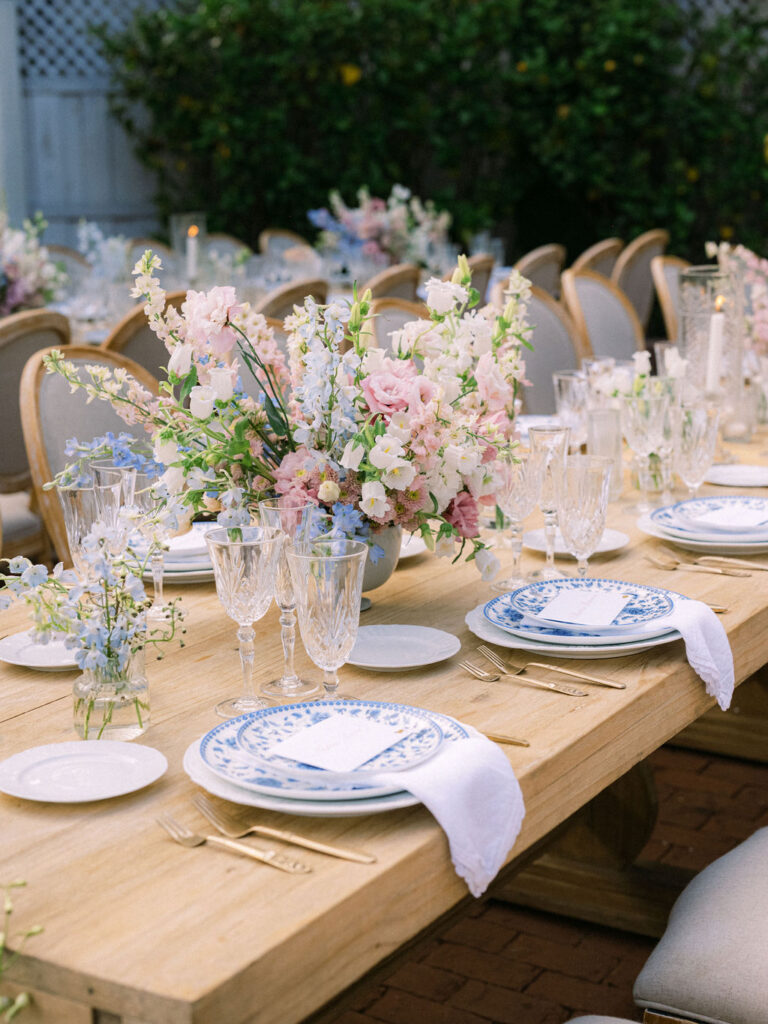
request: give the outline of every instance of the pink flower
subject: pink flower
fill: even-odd
[[[314,468],[314,460],[308,451],[304,448],[300,448],[296,451],[288,453],[284,458],[275,472],[275,488],[279,494],[284,495],[298,491],[302,491],[306,501],[308,485]]]
[[[462,491],[453,499],[445,511],[444,516],[449,523],[454,526],[460,535],[467,538],[475,537],[478,533],[479,517],[478,505],[473,497],[467,491]]]
[[[201,350],[208,343],[217,355],[223,355],[233,348],[237,336],[227,324],[240,312],[241,307],[237,304],[235,289],[229,286],[216,286],[206,293],[190,290],[182,307],[182,311],[187,321],[187,338]]]
[[[512,405],[514,397],[512,389],[502,375],[492,353],[485,353],[479,358],[475,372],[480,398],[484,401],[491,413],[497,412]]]
[[[373,413],[381,413],[388,417],[397,412],[405,411],[411,402],[413,394],[412,380],[416,374],[416,366],[410,362],[385,358],[382,362],[382,368],[368,375],[362,382],[362,390],[369,409]]]

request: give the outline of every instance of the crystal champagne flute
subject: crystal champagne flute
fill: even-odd
[[[681,405],[676,438],[675,467],[678,475],[689,491],[689,498],[694,498],[701,484],[714,461],[718,434],[719,410],[716,406],[702,402]]]
[[[641,497],[635,511],[641,514],[647,513],[651,509],[648,497],[648,479],[650,471],[650,455],[664,448],[664,433],[670,401],[669,392],[659,392],[654,389],[636,395],[624,396],[621,403],[622,427],[627,443],[639,460],[638,477]]]
[[[522,546],[522,522],[533,511],[539,499],[541,485],[542,459],[532,452],[504,452],[499,459],[499,470],[500,486],[496,494],[496,501],[507,519],[510,536],[510,545],[513,555],[512,571],[508,577],[492,585],[494,590],[505,592],[518,588],[527,581],[520,571],[520,561]]]
[[[558,510],[563,480],[564,465],[568,444],[569,431],[567,427],[530,427],[529,434],[532,454],[541,458],[541,486],[539,504],[544,516],[545,526],[546,561],[543,567],[531,574],[530,578],[535,580],[561,578],[564,574],[554,566],[554,553]]]
[[[609,458],[586,455],[572,455],[565,460],[564,480],[559,511],[559,526],[566,548],[577,560],[577,569],[579,577],[586,577],[588,570],[588,559],[597,549],[605,529],[611,477],[613,466]]]

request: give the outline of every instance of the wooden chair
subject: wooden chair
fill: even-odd
[[[676,341],[678,332],[679,290],[679,274],[692,265],[687,261],[676,256],[659,255],[652,258],[650,265],[652,277],[665,324],[666,338],[671,341]]]
[[[622,239],[615,237],[610,237],[596,243],[589,247],[577,257],[570,269],[574,271],[591,270],[604,276],[610,278],[617,259],[625,245]]]
[[[91,265],[84,255],[72,248],[67,246],[56,244],[49,244],[45,246],[51,259],[55,262],[64,264],[64,268],[68,276],[82,275],[91,269]]]
[[[253,397],[257,397],[262,393],[263,389],[238,351],[236,350],[232,356],[237,356],[240,369],[239,375],[245,393]],[[287,359],[288,355],[287,343],[288,335],[284,328],[282,320],[270,317],[265,317],[268,325],[273,330],[277,344]]]
[[[643,330],[647,329],[648,322],[653,304],[654,290],[650,267],[651,258],[663,254],[669,240],[668,231],[661,229],[655,229],[644,233],[636,238],[619,254],[611,275],[612,282],[622,289],[634,307]]]
[[[169,353],[164,344],[148,325],[143,303],[129,312],[112,330],[99,348],[121,354],[137,363],[152,374],[155,379],[159,377],[159,370],[167,364]],[[166,303],[179,310],[186,297],[186,291],[178,290],[167,294]]]
[[[488,289],[495,264],[495,258],[491,255],[479,253],[469,257],[468,262],[469,267],[472,274],[472,285],[480,294],[480,302],[483,303],[487,300]]]
[[[420,277],[420,268],[414,264],[402,263],[387,268],[374,275],[358,289],[360,295],[369,288],[374,299],[387,297],[403,299],[413,302],[417,302],[417,293]]]
[[[171,247],[156,239],[143,237],[129,239],[126,245],[127,258],[130,270],[143,255],[147,249],[161,257],[163,263],[167,266],[172,265],[175,261],[175,255]]]
[[[277,288],[271,291],[254,306],[255,311],[274,318],[282,320],[293,312],[294,305],[302,305],[306,296],[311,295],[317,302],[322,304],[326,301],[328,285],[326,280],[318,279],[302,279]]]
[[[370,329],[365,332],[372,344],[386,350],[392,347],[391,333],[402,329],[406,323],[417,320],[429,319],[429,311],[425,305],[404,299],[389,297],[374,299],[371,305],[371,318],[365,326]]]
[[[591,353],[567,310],[544,289],[533,286],[528,307],[529,321],[534,327],[528,338],[534,350],[522,349],[522,356],[525,362],[526,377],[534,387],[522,389],[524,413],[539,415],[555,413],[555,399],[552,372],[575,370],[579,368],[581,359]]]
[[[60,559],[71,565],[63,516],[56,489],[44,491],[42,487],[67,465],[65,446],[68,439],[90,440],[111,431],[115,433],[126,432],[146,441],[147,435],[141,424],[127,425],[117,414],[108,402],[99,400],[88,401],[83,389],[71,393],[69,384],[59,374],[47,374],[42,359],[51,349],[47,348],[35,353],[27,362],[21,378],[20,392],[22,428],[36,500],[49,536]],[[79,367],[91,364],[101,364],[112,370],[122,367],[152,394],[158,393],[158,382],[141,366],[119,353],[90,346],[69,346],[65,356]]]
[[[513,267],[534,285],[546,292],[556,299],[560,299],[560,275],[566,256],[566,250],[562,245],[555,243],[542,245],[522,256]]]
[[[250,246],[229,234],[220,232],[208,234],[206,242],[206,249],[209,253],[213,252],[220,257],[230,257],[234,259],[240,255],[244,249],[250,257],[252,253]]]
[[[636,1022],[625,1018],[618,1018],[601,1015],[589,1015],[571,1019],[567,1024],[636,1024]],[[680,1018],[652,1012],[646,1010],[643,1019],[643,1024],[696,1024],[696,1022],[690,1019],[684,1020]]]
[[[617,286],[600,274],[589,270],[581,271],[565,270],[562,275],[563,299],[581,337],[583,350],[596,357],[612,357],[622,360],[630,359],[635,352],[645,349],[644,332],[633,306],[625,294]]]
[[[258,242],[259,251],[264,254],[271,250],[279,253],[294,246],[303,246],[312,248],[311,244],[302,236],[295,232],[286,229],[266,228],[259,233]]]

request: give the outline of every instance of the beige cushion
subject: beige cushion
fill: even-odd
[[[692,1018],[707,1024],[768,1024],[768,828],[763,828],[731,852],[712,863],[687,886],[673,907],[665,933],[635,982],[634,999],[639,1006]]]
[[[2,522],[2,535],[3,545],[9,547],[26,537],[38,535],[42,529],[42,519],[30,509],[30,494],[23,491],[6,494],[0,494],[0,518]]]

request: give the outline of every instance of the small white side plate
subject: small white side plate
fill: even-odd
[[[154,748],[120,741],[99,740],[95,741],[72,741],[34,747],[10,757],[0,763],[0,792],[30,800],[58,803],[78,803],[114,797],[143,788],[163,775],[169,766],[164,755]]]
[[[415,534],[405,534],[402,539],[399,560],[407,559],[423,553],[428,550],[426,543],[421,535]]]
[[[719,464],[712,467],[705,478],[705,482],[722,486],[737,487],[768,487],[768,467],[754,464]]]
[[[28,630],[20,633],[10,635],[0,640],[0,661],[10,664],[48,672],[77,669],[74,651],[65,647],[64,640],[58,640],[45,644],[33,641]]]
[[[348,659],[348,663],[363,668],[382,671],[411,669],[437,663],[453,656],[460,650],[461,644],[458,638],[452,634],[434,628],[410,625],[372,625],[359,628],[356,642]]]
[[[594,554],[603,554],[617,551],[629,544],[629,536],[617,530],[606,528]],[[523,546],[530,550],[546,553],[545,533],[544,529],[529,530],[523,534]],[[572,558],[575,557],[567,552],[565,543],[559,530],[557,530],[555,540],[555,556]]]

